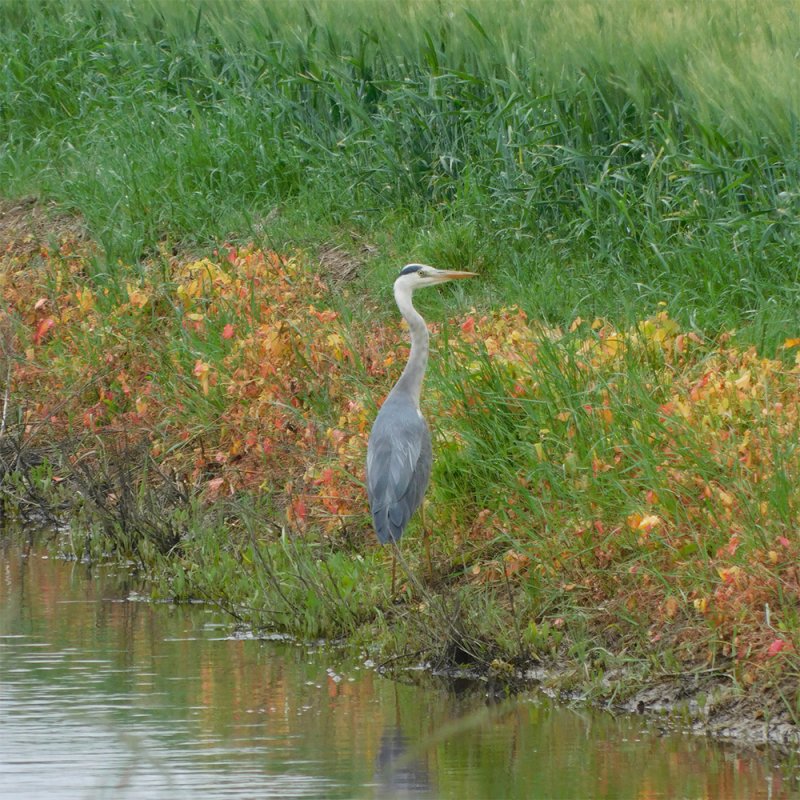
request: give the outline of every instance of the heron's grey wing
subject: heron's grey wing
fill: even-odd
[[[430,435],[426,424],[415,408],[412,414],[400,412],[394,413],[387,409],[389,413],[379,414],[369,440],[367,459],[367,485],[374,524],[379,541],[399,540],[409,520],[422,501],[430,476],[432,460]]]

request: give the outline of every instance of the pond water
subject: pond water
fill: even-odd
[[[660,735],[652,723],[640,717],[615,718],[602,712],[565,708],[539,694],[492,706],[477,691],[457,694],[443,686],[423,688],[390,681],[361,663],[332,650],[232,636],[228,620],[206,606],[177,607],[137,601],[131,577],[32,554],[10,545],[0,548],[0,797],[92,800],[96,798],[454,798],[669,798],[797,798],[796,766],[784,764],[776,753],[741,752],[692,735]]]

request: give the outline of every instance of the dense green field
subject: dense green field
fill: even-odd
[[[203,244],[229,236],[256,238],[278,249],[287,243],[368,241],[378,246],[368,271],[382,281],[399,264],[413,259],[480,270],[495,296],[518,302],[537,317],[563,323],[580,316],[640,317],[665,300],[673,317],[703,329],[746,328],[746,338],[770,350],[796,330],[800,301],[798,290],[798,135],[800,31],[794,2],[699,2],[502,0],[492,3],[434,2],[187,3],[5,0],[0,6],[0,49],[4,61],[0,98],[0,184],[5,195],[38,192],[84,214],[114,270],[118,257],[130,263],[162,241]]]

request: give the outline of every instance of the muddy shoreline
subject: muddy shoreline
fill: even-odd
[[[604,677],[609,693],[598,697],[596,687],[591,694],[579,686],[575,688],[574,669],[534,667],[514,673],[511,680],[484,671],[465,669],[429,669],[427,673],[451,685],[463,684],[481,688],[487,697],[497,701],[507,698],[509,693],[541,692],[553,699],[566,704],[587,705],[615,715],[644,715],[664,733],[677,731],[705,736],[743,748],[770,747],[787,754],[800,752],[800,728],[794,723],[788,710],[779,698],[764,695],[746,696],[737,691],[731,682],[716,675],[699,675],[691,673],[664,678],[642,685],[622,702],[614,701],[610,685],[625,680],[619,671]],[[561,688],[564,683],[571,684],[571,689]]]

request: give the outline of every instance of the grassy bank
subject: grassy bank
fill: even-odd
[[[580,684],[618,695],[637,677],[712,674],[742,696],[758,691],[798,715],[798,351],[797,96],[793,62],[800,35],[786,5],[671,4],[560,4],[508,2],[489,17],[477,5],[389,4],[377,19],[371,4],[247,7],[235,22],[220,5],[64,3],[36,7],[10,2],[0,7],[0,49],[8,54],[0,98],[0,180],[7,195],[31,193],[56,201],[58,212],[10,201],[3,206],[3,348],[8,366],[2,434],[20,469],[4,471],[4,489],[17,505],[48,504],[75,520],[65,546],[76,555],[131,557],[152,573],[158,593],[220,603],[249,625],[376,643],[385,656],[470,661],[501,675],[513,664],[568,664]],[[407,353],[388,290],[397,266],[411,259],[477,270],[482,281],[419,297],[436,333],[424,404],[434,430],[436,460],[428,511],[434,573],[428,576],[416,527],[404,548],[426,594],[407,585],[399,603],[389,596],[390,563],[373,541],[364,501],[363,468],[368,427]]]

